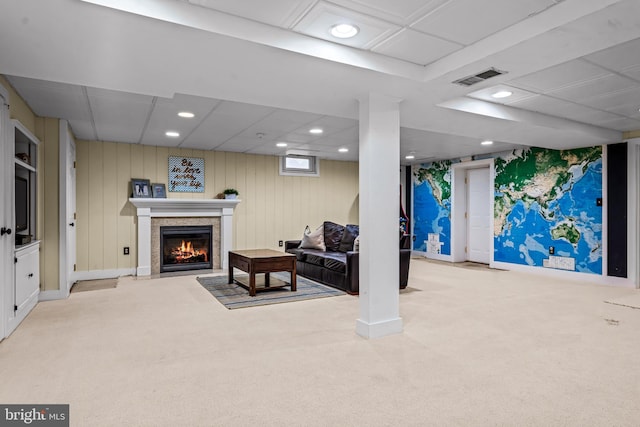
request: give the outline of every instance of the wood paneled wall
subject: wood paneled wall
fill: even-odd
[[[206,151],[93,141],[77,141],[77,270],[82,271],[128,269],[136,267],[137,251],[136,247],[137,233],[135,209],[129,202],[131,178],[145,178],[154,182],[168,184],[168,159],[170,155],[205,158],[205,193],[167,193],[169,198],[213,198],[226,188],[233,187],[239,191],[241,201],[234,215],[234,249],[267,248],[279,249],[278,240],[299,239],[306,225],[315,228],[327,219],[341,224],[358,223],[358,166],[356,162],[320,161],[320,177],[300,177],[280,176],[278,172],[278,157],[225,152]],[[130,255],[122,255],[125,245],[131,248]]]

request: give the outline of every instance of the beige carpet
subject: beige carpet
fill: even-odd
[[[192,277],[148,279],[123,278],[114,290],[74,293],[68,300],[40,303],[17,331],[0,345],[0,403],[70,403],[72,426],[565,426],[637,426],[640,415],[640,311],[603,302],[635,294],[634,290],[563,281],[506,271],[472,270],[412,259],[409,286],[412,291],[399,295],[405,333],[376,340],[364,340],[354,333],[359,308],[358,297],[344,296],[230,311],[223,307]]]

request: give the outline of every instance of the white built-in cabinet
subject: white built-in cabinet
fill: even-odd
[[[12,201],[5,215],[5,220],[1,230],[3,239],[9,237],[13,243],[10,253],[2,256],[11,256],[12,262],[3,264],[12,266],[4,277],[8,280],[3,289],[4,337],[8,336],[37,304],[40,287],[39,255],[40,243],[36,238],[37,190],[37,168],[39,140],[17,120],[10,120],[13,131],[4,152],[8,154],[4,167],[14,172],[3,177],[10,182],[4,184],[5,192],[10,196],[5,199]]]

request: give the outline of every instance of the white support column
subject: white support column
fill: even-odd
[[[359,156],[359,177],[360,193],[359,197],[360,225],[360,275],[359,294],[360,316],[356,323],[356,333],[367,338],[375,338],[402,332],[403,326],[402,320],[399,316],[399,207],[400,193],[399,170],[400,164],[399,141],[399,99],[389,97],[379,94],[370,94],[360,101],[359,125],[360,129]]]
[[[137,244],[138,252],[138,264],[136,272],[137,276],[149,276],[151,273],[151,208],[137,208],[138,232],[138,240]]]

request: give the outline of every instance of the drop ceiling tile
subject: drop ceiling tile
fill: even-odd
[[[179,94],[176,94],[173,99],[165,98],[158,98],[155,104],[148,123],[141,140],[141,144],[167,146],[174,146],[188,136],[208,115],[221,101],[218,100]],[[182,111],[192,112],[196,116],[192,118],[181,118],[176,114]],[[180,133],[181,138],[169,138],[164,133],[168,131],[176,131]]]
[[[549,92],[552,96],[580,103],[586,103],[591,99],[605,95],[613,92],[617,92],[630,89],[637,86],[637,82],[625,77],[613,74],[602,77],[561,89]]]
[[[542,95],[535,96],[537,97],[528,98],[512,104],[510,106],[549,115],[568,119],[585,123],[592,123],[599,120],[613,120],[620,117],[614,114],[564,100]]]
[[[509,105],[517,102],[521,100],[535,96],[535,93],[522,89],[503,84],[485,88],[470,93],[466,96],[473,98],[501,104]],[[493,94],[501,91],[507,91],[512,93],[512,95],[504,98],[494,98]]]
[[[301,14],[313,4],[314,0],[269,0],[268,7],[264,7],[264,0],[187,0],[192,4],[196,5],[261,22],[272,25],[288,28],[299,18]]]
[[[99,140],[135,143],[139,142],[145,124],[151,110],[153,97],[149,96],[109,90],[92,88],[87,88],[87,93],[96,125],[97,136]]]
[[[509,84],[526,89],[543,93],[561,89],[562,88],[590,81],[591,80],[603,77],[612,74],[608,71],[598,66],[579,59],[570,61],[533,73],[509,81]]]
[[[223,101],[212,112],[185,140],[182,145],[183,147],[204,149],[206,150],[216,148],[232,137],[239,134],[254,124],[275,111],[274,108],[229,101]]]
[[[640,66],[633,66],[624,69],[620,71],[620,73],[639,82],[640,82]]]
[[[320,1],[313,8],[302,20],[295,25],[293,29],[304,34],[337,43],[359,48],[365,49],[370,47],[401,29],[400,27],[385,21],[344,8],[335,5]],[[334,37],[329,33],[332,26],[341,23],[349,23],[357,25],[360,30],[356,36],[348,39],[342,39]]]
[[[68,121],[71,127],[73,135],[78,139],[85,140],[96,140],[97,138],[94,131],[93,125],[90,121],[78,120],[73,119]]]
[[[610,111],[616,111],[622,108],[629,107],[633,108],[637,112],[640,107],[640,83],[633,88],[616,92],[607,93],[599,97],[595,98],[589,100],[589,106],[600,109]]]
[[[636,120],[628,118],[619,118],[614,120],[593,122],[594,125],[622,132],[636,130],[640,129],[640,120]]]
[[[541,11],[555,4],[555,0],[494,0],[489,3],[475,0],[452,0],[433,12],[427,15],[412,26],[414,29],[465,45],[469,45],[525,19],[530,15]]]
[[[640,66],[640,39],[636,39],[631,41],[594,53],[585,57],[587,60],[600,65],[608,69],[621,72],[629,68],[634,68]]]
[[[403,29],[371,50],[379,53],[421,65],[426,65],[439,59],[462,48],[462,45],[451,42],[409,29]]]
[[[10,83],[27,103],[37,116],[71,119],[86,121],[90,121],[91,117],[86,98],[82,86],[33,79],[13,76],[6,76]]]
[[[414,21],[451,0],[396,0],[392,1],[384,0],[342,0],[338,2],[344,6],[357,11],[402,25],[409,25]]]

